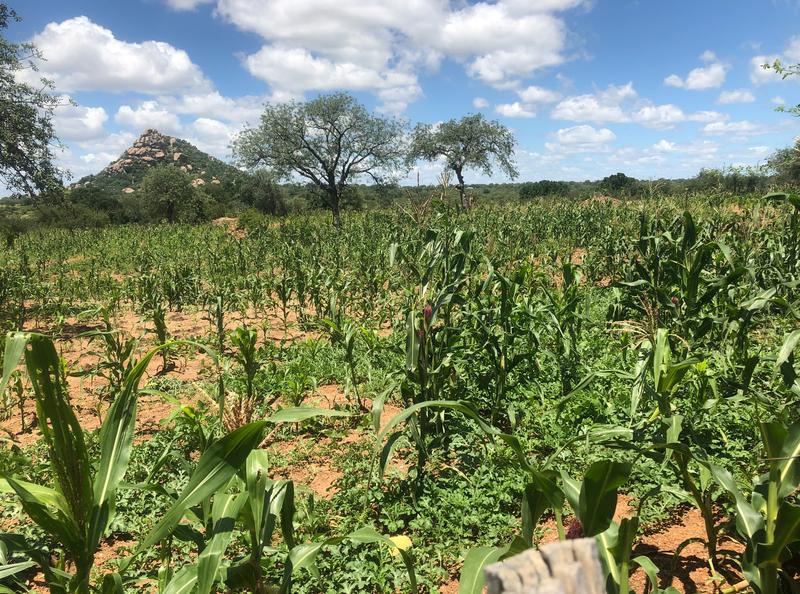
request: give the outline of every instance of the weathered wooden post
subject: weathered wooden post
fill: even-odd
[[[592,537],[551,543],[538,550],[531,549],[504,561],[487,566],[485,571],[488,594],[605,594],[604,572],[599,559],[596,541]]]

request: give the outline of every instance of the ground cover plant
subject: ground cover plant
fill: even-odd
[[[596,537],[612,592],[795,592],[800,547],[798,373],[800,257],[798,251],[796,195],[570,200],[556,197],[502,205],[477,203],[467,211],[445,175],[442,188],[384,209],[344,215],[337,229],[323,213],[243,220],[240,228],[215,224],[127,226],[86,231],[48,230],[22,234],[0,257],[0,324],[6,332],[0,389],[0,590],[64,592],[481,592],[483,565],[558,538]]]

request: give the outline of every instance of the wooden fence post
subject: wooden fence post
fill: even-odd
[[[504,561],[487,566],[485,571],[488,594],[605,594],[604,573],[599,557],[596,541],[592,537],[551,543],[538,550],[531,549]]]

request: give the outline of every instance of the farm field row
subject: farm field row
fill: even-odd
[[[795,347],[799,341],[797,298],[800,264],[797,203],[785,197],[701,197],[624,201],[601,197],[583,202],[551,199],[520,205],[480,205],[464,213],[452,200],[422,200],[391,209],[347,214],[338,230],[322,214],[202,225],[125,226],[87,231],[50,230],[23,234],[0,258],[0,323],[8,333],[0,397],[0,564],[0,584],[18,590],[118,591],[369,592],[482,592],[482,565],[559,538],[597,537],[612,592],[774,592],[797,572],[800,425]]]

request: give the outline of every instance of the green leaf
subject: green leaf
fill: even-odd
[[[630,463],[623,463],[611,461],[598,461],[589,468],[582,483],[578,508],[576,511],[587,536],[594,536],[606,530],[611,523],[616,507],[618,488],[628,480],[632,468]]]
[[[320,542],[298,545],[291,549],[287,560],[284,584],[290,583],[290,577],[297,569],[306,568],[314,575],[318,575],[314,561],[321,549],[325,546],[338,544],[346,540],[350,540],[357,543],[372,544],[382,544],[396,550],[400,555],[408,573],[412,592],[417,592],[417,582],[412,559],[408,552],[400,548],[388,537],[383,535],[369,527],[363,527],[345,536],[330,538]]]
[[[800,328],[787,335],[777,356],[774,368],[776,373],[784,363],[788,362],[791,355],[800,340]]]
[[[0,579],[6,578],[26,570],[36,566],[37,564],[31,560],[27,562],[22,562],[4,565],[0,566]]]
[[[100,431],[100,459],[93,487],[93,505],[89,529],[89,545],[93,550],[98,546],[114,513],[116,492],[128,466],[134,434],[139,384],[152,358],[169,345],[161,345],[147,353],[125,376],[122,389],[109,409]]]
[[[5,479],[20,499],[25,512],[40,528],[56,539],[70,551],[80,551],[83,546],[83,536],[78,526],[69,514],[58,509],[52,510],[48,504],[52,501],[52,497],[40,498],[35,491],[29,491],[24,484],[10,477]]]
[[[4,394],[11,377],[23,356],[27,344],[31,335],[28,333],[16,332],[14,333],[9,333],[5,339],[3,365],[3,373],[0,379],[0,397]]]
[[[759,539],[758,535],[764,530],[764,520],[762,516],[747,500],[736,484],[730,472],[713,464],[709,464],[708,467],[718,484],[722,487],[734,498],[736,506],[736,525],[739,532],[753,542]]]
[[[408,419],[424,408],[441,408],[460,412],[475,422],[482,431],[489,436],[498,438],[511,448],[522,468],[529,472],[536,471],[530,464],[520,441],[514,436],[502,432],[488,423],[480,416],[471,403],[461,401],[433,400],[413,405],[405,409],[389,420],[377,436],[378,444],[382,443],[386,436],[391,432],[394,427]]]
[[[301,422],[308,419],[318,417],[348,417],[353,415],[349,412],[322,408],[306,407],[297,407],[295,408],[288,408],[282,409],[274,413],[265,419],[266,422],[274,424],[287,423],[294,423]]]
[[[775,532],[772,544],[757,543],[756,548],[755,561],[760,566],[777,563],[788,546],[800,540],[800,506],[794,505],[784,501],[779,509],[775,523]]]
[[[230,433],[212,444],[203,454],[198,461],[196,468],[183,492],[159,522],[139,545],[133,555],[127,558],[121,567],[126,568],[135,556],[151,547],[170,534],[189,508],[198,504],[227,484],[245,462],[249,454],[262,441],[266,421],[261,421],[248,424]]]
[[[498,561],[508,553],[509,545],[502,547],[477,547],[470,550],[466,555],[460,576],[458,594],[482,594],[485,583],[484,568],[488,565]]]
[[[219,493],[214,496],[212,512],[213,526],[213,536],[210,541],[200,554],[197,563],[197,594],[210,594],[214,586],[218,570],[223,559],[224,554],[231,540],[237,517],[243,505],[247,500],[247,493],[233,494],[223,494]]]
[[[198,580],[198,566],[193,564],[182,568],[172,576],[162,594],[188,594],[194,590]]]
[[[25,352],[26,367],[34,390],[40,431],[48,447],[50,460],[58,487],[66,502],[72,523],[82,526],[90,514],[93,498],[90,477],[90,463],[83,436],[83,431],[70,405],[62,375],[61,361],[51,340],[41,335],[31,334],[28,338],[28,347]],[[73,542],[83,540],[83,535],[74,535]]]

